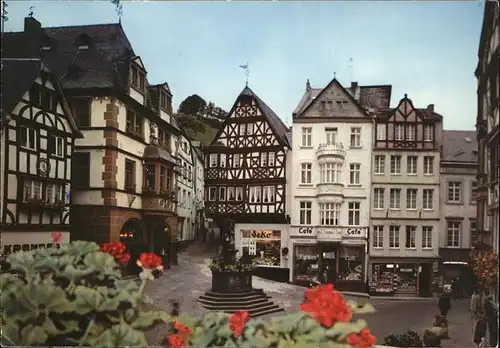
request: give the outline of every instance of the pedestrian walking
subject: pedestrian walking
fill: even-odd
[[[487,347],[486,337],[487,333],[487,323],[486,319],[483,314],[478,320],[474,331],[473,339],[473,343],[475,343],[477,348],[480,348]]]
[[[440,311],[441,317],[442,315],[445,319],[446,318],[448,313],[451,308],[451,299],[449,293],[446,293],[446,292],[440,295],[438,302],[438,306]]]
[[[474,292],[471,297],[470,304],[470,309],[469,307],[471,318],[471,328],[473,333],[474,333],[477,323],[483,312],[482,307],[481,289],[478,287],[476,287]]]

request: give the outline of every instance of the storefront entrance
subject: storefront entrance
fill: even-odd
[[[137,274],[140,272],[140,268],[137,266],[136,262],[140,254],[147,251],[147,242],[144,237],[145,232],[142,224],[139,220],[135,219],[130,219],[125,222],[120,231],[120,240],[126,247],[127,252],[129,253],[131,257],[129,261],[126,273],[131,274]]]

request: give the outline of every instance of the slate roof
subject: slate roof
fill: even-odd
[[[443,148],[442,155],[442,161],[448,162],[478,162],[477,151],[478,149],[476,135],[476,131],[447,130],[443,130],[443,137],[442,144]]]
[[[356,85],[359,89],[359,99],[354,98],[364,108],[376,106],[376,108],[389,108],[390,104],[392,85],[361,86]],[[324,88],[307,88],[299,103],[293,112],[293,114],[300,115],[326,87]],[[351,84],[351,87],[343,88],[353,96],[355,96],[355,86]],[[330,82],[327,87],[332,83]]]
[[[288,140],[287,134],[289,129],[282,121],[274,111],[261,99],[247,86],[242,90],[237,100],[242,96],[249,96],[254,98],[258,107],[262,111],[263,115],[266,119],[275,133],[281,141],[289,147],[291,147],[291,144]],[[238,105],[236,101],[235,106]]]
[[[1,98],[2,116],[10,114],[21,99],[24,94],[30,87],[41,72],[42,65],[40,60],[2,60],[2,68],[0,77],[1,83]]]

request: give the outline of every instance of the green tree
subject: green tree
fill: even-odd
[[[182,114],[194,115],[198,115],[203,114],[207,105],[206,101],[198,95],[194,94],[188,97],[179,105],[178,112]]]

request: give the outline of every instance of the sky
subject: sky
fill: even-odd
[[[478,1],[400,1],[343,2],[325,1],[211,2],[181,1],[142,1],[138,2],[123,2],[122,24],[135,52],[144,62],[150,83],[168,82],[173,93],[175,109],[188,95],[196,94],[228,111],[245,85],[245,74],[240,65],[249,64],[249,87],[275,111],[287,125],[291,125],[292,113],[305,91],[307,78],[314,88],[323,88],[335,77],[347,88],[353,80],[362,85],[392,84],[391,106],[396,106],[406,92],[416,107],[426,108],[428,104],[435,104],[435,111],[443,115],[445,129],[475,130],[477,81],[474,74],[477,63],[477,55],[484,4]],[[45,26],[57,26],[115,23],[119,20],[114,5],[109,1],[41,1],[7,0],[8,20],[5,24],[5,31],[19,31],[23,29],[23,19],[34,5],[34,17]]]

